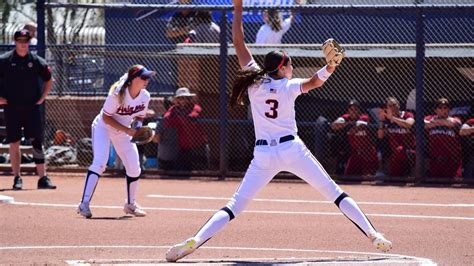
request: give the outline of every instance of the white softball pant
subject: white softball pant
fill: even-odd
[[[110,144],[112,144],[123,163],[126,171],[126,175],[130,177],[138,177],[141,172],[138,150],[136,144],[130,142],[131,137],[125,133],[108,127],[99,123],[93,123],[92,128],[93,161],[89,169],[89,170],[101,175],[105,171],[108,159],[109,158]]]
[[[278,144],[275,146],[266,145],[256,146],[254,150],[254,156],[241,184],[231,199],[225,206],[230,209],[235,216],[241,213],[260,190],[272,180],[275,175],[282,171],[290,172],[303,179],[322,194],[329,201],[333,202],[344,192],[330,177],[321,165],[306,147],[300,138],[296,136],[295,140]]]
[[[352,221],[362,232],[368,236],[371,232],[375,232],[375,229],[365,215],[357,205],[355,201],[348,196],[330,177],[324,169],[311,153],[297,136],[295,140],[281,143],[274,146],[264,145],[256,146],[254,150],[254,158],[251,163],[242,182],[239,187],[225,207],[215,213],[197,233],[195,236],[198,240],[200,246],[224,228],[227,223],[241,213],[260,190],[278,173],[282,171],[288,171],[300,177],[321,193],[326,199],[336,204],[344,215]]]

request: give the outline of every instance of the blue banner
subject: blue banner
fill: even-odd
[[[244,6],[253,7],[258,7],[263,6],[268,7],[283,6],[287,6],[297,4],[295,3],[305,2],[305,0],[244,0]],[[243,16],[243,22],[259,23],[263,23],[262,11],[244,11]],[[189,4],[198,5],[210,5],[215,6],[232,5],[232,0],[192,0]],[[148,10],[137,10],[135,16],[137,18],[145,17],[153,15],[159,15],[160,19],[166,19],[170,18],[173,13],[172,11],[163,13],[163,12],[158,13]],[[132,3],[139,4],[178,4],[180,0],[170,0],[166,1],[160,0],[156,1],[144,0],[136,0]],[[220,16],[221,16],[219,11],[213,11],[212,14],[213,19],[217,24],[220,20]],[[283,18],[287,18],[291,13],[288,11],[281,11]],[[232,12],[228,12],[227,16],[232,20]]]

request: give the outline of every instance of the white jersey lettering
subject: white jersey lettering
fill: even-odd
[[[121,105],[119,102],[118,88],[116,91],[108,95],[103,106],[102,110],[96,118],[96,122],[100,124],[105,125],[102,118],[102,115],[107,115],[112,117],[118,122],[123,125],[128,127],[136,117],[145,117],[148,106],[150,99],[150,93],[146,90],[141,90],[138,96],[133,99],[130,95],[128,89],[125,92],[125,96]]]

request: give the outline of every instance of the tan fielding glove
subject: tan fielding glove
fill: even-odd
[[[138,128],[136,132],[133,136],[131,140],[131,142],[135,143],[138,145],[140,145],[148,143],[153,139],[155,132],[154,134],[154,130],[147,126],[143,126],[143,127]]]
[[[327,65],[331,66],[332,67],[338,66],[342,61],[345,56],[344,51],[345,51],[334,39],[330,38],[323,43],[322,48],[325,58]]]

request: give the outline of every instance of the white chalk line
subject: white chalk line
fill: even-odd
[[[441,216],[419,215],[395,214],[386,214],[366,213],[367,216],[375,217],[396,218],[419,219],[428,219],[451,220],[455,220],[474,221],[474,217],[448,216]],[[245,213],[269,214],[290,215],[310,215],[333,216],[338,216],[343,214],[339,212],[318,212],[296,211],[281,211],[259,210],[246,210]],[[187,208],[176,208],[154,207],[141,207],[145,210],[164,211],[200,212],[213,212],[218,211],[215,209]],[[13,205],[41,206],[46,207],[69,207],[77,208],[77,205],[67,204],[38,203],[26,202],[14,202]],[[115,206],[95,205],[91,205],[90,208],[117,209],[122,209],[124,206]]]
[[[208,247],[204,246],[199,249],[220,250],[230,250],[255,251],[260,252],[264,251],[279,252],[308,253],[325,253],[366,256],[374,256],[380,259],[375,261],[366,258],[363,263],[381,263],[380,258],[387,258],[387,263],[418,263],[421,265],[436,265],[436,263],[427,258],[418,257],[399,254],[385,253],[359,252],[353,251],[329,250],[297,249],[289,248],[247,247]],[[0,250],[15,250],[62,249],[149,249],[167,249],[171,246],[128,245],[63,245],[53,245],[51,246],[20,246],[0,247]],[[224,258],[200,259],[202,260],[215,262],[250,261],[275,261],[273,262],[292,260],[310,260],[333,259],[324,257],[298,258],[299,257],[283,258],[237,258],[233,259],[227,257]],[[103,259],[95,260],[74,260],[70,259],[65,261],[72,264],[80,264],[92,262],[96,263],[121,262],[164,262],[164,260],[134,259],[111,259],[107,260]],[[333,258],[335,263],[357,263],[360,259],[351,261],[338,257],[339,261]],[[184,259],[180,262],[199,262],[194,259]]]
[[[459,203],[452,204],[434,203],[411,203],[389,202],[362,202],[358,201],[357,203],[360,205],[381,205],[404,206],[413,206],[436,207],[474,207],[474,202],[473,204]],[[152,195],[147,195],[148,197],[159,198],[182,199],[186,200],[190,199],[201,200],[228,200],[231,198],[217,197],[190,196],[174,195],[170,195],[150,194]],[[303,200],[278,199],[261,199],[257,198],[252,201],[263,202],[270,202],[293,203],[298,203],[321,204],[333,204],[333,202],[327,201]]]

